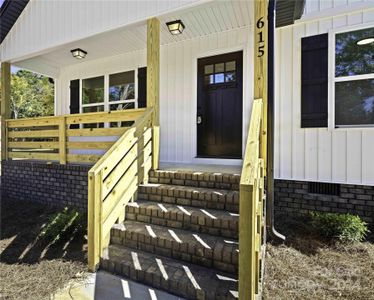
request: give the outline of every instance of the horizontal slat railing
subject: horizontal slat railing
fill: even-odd
[[[135,122],[117,141],[91,169],[88,175],[89,180],[88,185],[88,259],[89,269],[93,271],[97,268],[104,249],[108,244],[110,236],[110,230],[115,222],[120,222],[124,220],[124,208],[127,203],[132,200],[137,190],[140,183],[147,181],[147,177],[150,169],[154,166],[153,159],[154,153],[158,153],[158,149],[159,145],[157,128],[152,126],[152,122],[153,108],[149,108]]]
[[[261,271],[262,243],[262,236],[264,233],[263,203],[264,189],[264,162],[260,155],[262,114],[263,104],[262,99],[256,99],[253,103],[252,113],[250,123],[240,183],[240,209],[239,213],[240,217],[239,224],[239,299],[254,299],[259,292],[259,286]]]
[[[62,164],[71,163],[94,163],[99,160],[102,155],[91,153],[97,150],[108,150],[115,142],[115,137],[106,142],[105,138],[122,136],[138,118],[144,114],[145,109],[132,109],[121,111],[89,113],[47,117],[12,120],[6,120],[7,143],[6,148],[7,150],[6,157],[12,159],[32,159],[52,161],[58,161]],[[99,140],[93,140],[93,137],[99,137]]]

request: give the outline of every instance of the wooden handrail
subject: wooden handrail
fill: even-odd
[[[115,222],[122,222],[124,219],[125,205],[132,200],[137,190],[139,184],[147,181],[148,172],[152,167],[157,168],[154,162],[154,154],[158,155],[159,140],[157,128],[153,127],[152,117],[154,109],[149,107],[135,122],[97,162],[90,170],[88,174],[88,263],[90,271],[95,271],[100,261],[104,248],[108,246],[109,240],[110,230]]]
[[[244,157],[240,185],[253,185],[256,177],[256,164],[259,158],[260,132],[261,128],[262,114],[262,99],[256,99],[253,103],[251,118],[248,134]]]
[[[264,229],[263,207],[264,207],[263,199],[264,191],[264,161],[261,157],[260,145],[262,136],[261,131],[262,115],[263,103],[262,99],[256,99],[253,103],[252,111],[245,152],[244,157],[240,184],[239,239],[239,299],[254,299],[259,292],[259,284],[261,268],[262,240]]]
[[[120,111],[87,113],[22,119],[11,119],[5,120],[6,127],[6,139],[7,143],[5,156],[14,159],[32,159],[58,161],[62,164],[71,163],[94,163],[101,158],[101,155],[89,153],[81,150],[99,150],[97,149],[108,150],[114,143],[114,141],[98,141],[94,142],[83,139],[80,137],[90,137],[94,136],[98,137],[121,136],[130,127],[121,126],[125,123],[134,122],[147,111],[143,109],[132,109]],[[109,127],[105,124],[110,124],[114,122],[119,123],[120,127]],[[102,124],[101,128],[94,124]],[[84,128],[88,125],[91,128]]]

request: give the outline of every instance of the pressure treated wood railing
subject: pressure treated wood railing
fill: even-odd
[[[124,221],[125,205],[132,200],[137,191],[139,183],[146,182],[149,170],[153,167],[156,170],[158,162],[159,132],[157,127],[152,126],[153,108],[149,108],[135,122],[91,169],[88,174],[88,262],[90,271],[95,271],[99,263],[104,249],[109,243],[111,227],[117,222]]]
[[[261,272],[261,265],[263,250],[263,239],[265,231],[264,226],[264,160],[260,157],[261,137],[262,137],[261,130],[263,102],[262,99],[256,99],[253,103],[252,113],[250,123],[240,183],[240,194],[239,247],[239,299],[244,300],[251,299],[255,299],[259,293]]]
[[[10,119],[5,121],[6,135],[6,152],[4,157],[7,159],[30,159],[52,161],[56,161],[62,164],[71,163],[94,163],[99,160],[102,155],[96,154],[90,154],[91,150],[108,150],[115,142],[114,138],[110,141],[105,141],[108,137],[115,136],[121,136],[131,125],[136,120],[144,113],[145,109],[132,109],[123,111],[90,113],[23,119]],[[108,126],[114,123],[116,127]],[[93,142],[93,137],[97,137]]]

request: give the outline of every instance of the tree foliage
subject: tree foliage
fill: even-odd
[[[10,98],[11,116],[16,119],[23,118],[35,117],[53,115],[54,113],[54,88],[53,84],[49,82],[49,78],[24,70],[20,70],[11,75],[11,94]]]

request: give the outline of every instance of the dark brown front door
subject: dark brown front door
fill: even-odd
[[[198,89],[197,112],[197,153],[198,157],[224,158],[241,158],[242,156],[242,84],[242,70],[243,52],[238,52],[198,59]]]

